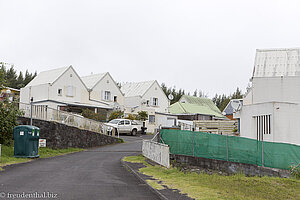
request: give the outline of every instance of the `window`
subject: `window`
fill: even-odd
[[[59,96],[63,95],[62,94],[62,89],[58,89],[58,91],[57,91]]]
[[[155,115],[149,115],[149,123],[155,123]]]
[[[255,116],[254,118],[256,126],[256,132],[258,141],[259,140],[263,140],[263,136],[266,135],[270,135],[271,133],[271,115],[262,115],[260,116]]]
[[[158,106],[158,98],[152,98],[152,105],[154,106]]]
[[[117,102],[117,96],[114,96],[114,102]]]
[[[125,125],[130,125],[130,121],[128,120],[126,120],[125,123]]]
[[[123,120],[119,122],[118,125],[124,125],[124,120]]]
[[[73,97],[73,86],[68,86],[67,89],[67,96],[72,97]]]
[[[110,101],[111,99],[111,92],[109,91],[104,91],[104,93],[103,100]]]

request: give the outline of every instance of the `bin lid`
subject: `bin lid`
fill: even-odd
[[[38,129],[39,131],[39,128],[35,126],[25,125],[20,125],[13,128],[16,129],[27,129],[31,130],[34,129]]]

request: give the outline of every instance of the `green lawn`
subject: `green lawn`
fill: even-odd
[[[1,145],[1,155],[0,170],[2,170],[2,168],[1,167],[12,164],[24,162],[28,162],[34,160],[30,158],[15,158],[14,155],[14,147],[12,146],[7,146]],[[59,149],[53,150],[55,149],[45,148],[39,148],[39,152],[40,158],[44,158],[51,157],[55,156],[62,155],[75,152],[83,151],[85,149],[75,148]]]
[[[168,169],[157,165],[153,166],[146,163],[144,157],[140,155],[141,156],[134,156],[126,157],[122,160],[129,162],[143,163],[147,167],[139,169],[141,173],[151,176],[157,180],[148,182],[152,186],[157,189],[162,189],[157,182],[162,181],[162,185],[166,185],[170,188],[179,190],[183,193],[187,193],[189,197],[197,199],[227,199],[238,200],[242,199],[251,200],[256,199],[260,200],[265,199],[271,200],[274,199],[300,199],[300,180],[268,177],[247,177],[243,175],[224,176],[216,174],[210,175],[203,173],[198,174],[194,172],[185,173],[175,168]]]

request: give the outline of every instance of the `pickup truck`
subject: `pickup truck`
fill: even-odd
[[[129,135],[130,134],[134,136],[139,132],[143,131],[142,130],[142,125],[137,122],[137,121],[126,119],[115,119],[110,121],[108,121],[110,122],[103,124],[107,126],[107,130],[110,135],[114,127],[118,133],[121,134],[125,134]]]

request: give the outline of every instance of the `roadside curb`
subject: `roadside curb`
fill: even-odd
[[[136,171],[131,167],[124,161],[123,160],[124,157],[121,158],[121,163],[126,169],[134,174],[137,178],[148,186],[150,190],[154,193],[162,200],[169,200],[169,199],[157,190],[147,183],[147,181],[140,176],[139,172]]]

